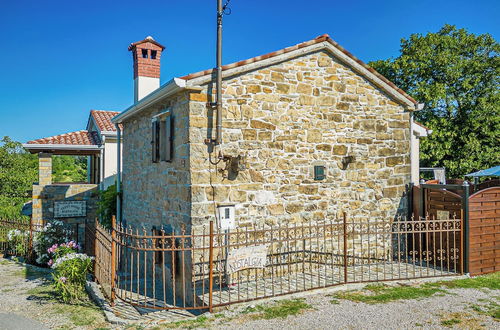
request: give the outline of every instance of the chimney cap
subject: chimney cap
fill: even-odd
[[[161,48],[162,52],[165,48],[165,47],[156,41],[154,39],[152,36],[147,36],[146,38],[140,41],[135,42],[130,44],[128,48],[129,51],[131,51],[135,49],[138,45],[145,43],[151,43]]]

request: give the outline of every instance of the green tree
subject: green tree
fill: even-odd
[[[31,197],[30,192],[32,188],[32,184],[37,180],[37,157],[26,152],[18,142],[12,141],[9,137],[5,136],[0,142],[0,218],[19,218],[22,206],[25,202],[29,201]]]
[[[421,141],[421,161],[423,166],[446,166],[448,177],[461,177],[470,172],[498,165],[500,161],[500,60],[499,56],[500,46],[490,34],[475,35],[451,25],[445,25],[437,33],[413,34],[408,38],[401,41],[401,54],[396,58],[371,62],[370,65],[420,102],[425,104],[424,110],[415,113],[416,119],[434,131],[432,134]]]
[[[58,155],[52,156],[53,182],[85,182],[87,179],[87,156],[80,156]]]

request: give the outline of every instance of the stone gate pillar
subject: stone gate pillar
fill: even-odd
[[[48,185],[52,184],[52,154],[48,153],[39,153],[39,185]]]

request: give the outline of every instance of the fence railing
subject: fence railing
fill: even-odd
[[[365,221],[345,216],[341,219],[311,223],[252,226],[222,231],[211,222],[205,227],[194,227],[188,232],[182,227],[168,232],[163,229],[148,231],[144,228],[125,227],[113,221],[111,230],[106,229],[97,221],[85,225],[85,253],[95,256],[94,276],[112,303],[118,298],[132,305],[148,309],[165,309],[210,310],[214,307],[332,286],[345,283],[371,282],[455,275],[463,273],[463,227],[461,219],[449,219],[443,220],[424,218],[409,221],[400,219],[389,221]],[[29,224],[0,222],[0,238],[7,228],[30,228]]]
[[[34,256],[33,245],[36,234],[42,231],[45,226],[45,223],[31,223],[30,220],[20,219],[0,219],[0,254],[22,257],[32,261],[32,257]],[[72,226],[68,224],[68,229],[71,233],[70,237],[78,243],[80,243],[78,240],[78,225]]]
[[[114,292],[115,278],[113,272],[115,268],[114,262],[116,261],[112,230],[104,228],[96,219],[94,223],[87,222],[85,228],[85,252],[87,255],[95,257],[93,272],[95,280],[100,284],[103,291],[107,298],[112,302],[115,300]],[[113,217],[113,226],[115,221]]]
[[[118,224],[105,240],[106,250],[115,256],[116,262],[103,278],[111,277],[111,286],[117,297],[133,305],[150,309],[208,309],[229,304],[282,295],[346,283],[383,281],[454,275],[463,273],[462,225],[460,219],[435,220],[429,219],[362,222],[345,217],[339,220],[316,223],[267,226],[253,226],[224,231],[214,227],[213,223],[206,227],[194,228],[190,234],[181,228],[176,231],[155,230],[150,232],[143,228],[124,227]],[[111,265],[111,261],[106,257],[104,265]],[[116,242],[114,249],[111,242]]]

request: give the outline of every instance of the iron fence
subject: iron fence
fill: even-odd
[[[34,254],[33,245],[36,234],[44,230],[45,222],[39,223],[33,223],[29,220],[21,219],[0,219],[0,254],[22,257],[28,260],[33,261]],[[79,227],[76,223],[74,226],[68,225],[68,228],[71,232],[70,237],[79,244],[78,237]]]
[[[392,221],[363,221],[345,218],[319,223],[251,226],[224,231],[214,227],[213,223],[206,227],[193,228],[189,234],[183,229],[170,232],[159,230],[149,232],[143,228],[116,226],[111,234],[117,246],[111,248],[115,260],[111,276],[111,286],[117,297],[135,306],[150,309],[176,309],[201,310],[241,302],[327,287],[345,283],[371,282],[454,275],[463,273],[462,224],[460,219],[441,220],[426,218],[410,221],[399,219]],[[260,257],[251,254],[260,251],[263,262],[255,263]]]
[[[217,229],[211,221],[208,226],[191,228],[189,232],[182,227],[172,231],[126,227],[116,223],[114,217],[111,230],[106,229],[96,221],[85,225],[85,252],[95,257],[93,274],[112,304],[118,298],[134,306],[150,309],[210,310],[214,307],[332,286],[347,283],[371,282],[455,275],[463,273],[463,225],[461,219],[441,219],[421,218],[417,220],[365,221],[345,216],[340,219],[313,223],[266,225],[254,225],[228,230]],[[25,244],[26,257],[32,251],[33,235],[43,227],[19,221],[0,220],[0,248],[4,251],[16,251],[16,247],[5,239],[9,230],[16,229],[27,232],[20,244]]]

